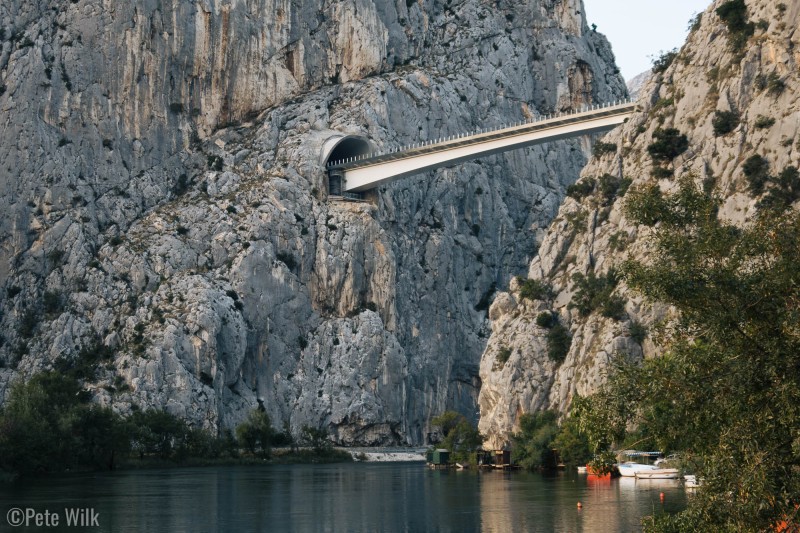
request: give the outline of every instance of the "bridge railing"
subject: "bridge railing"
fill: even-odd
[[[595,112],[607,110],[617,107],[625,107],[634,104],[633,100],[625,99],[603,104],[584,105],[580,109],[554,114],[540,115],[527,120],[492,128],[483,128],[466,133],[446,136],[435,139],[388,149],[384,151],[380,151],[330,162],[326,166],[330,168],[351,164],[417,149],[451,142],[478,135],[491,134],[517,127],[537,124],[549,121],[573,117],[577,115],[588,114]]]

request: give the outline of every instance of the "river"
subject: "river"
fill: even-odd
[[[432,471],[420,463],[366,463],[350,464],[198,467],[65,475],[43,479],[30,479],[0,486],[0,531],[7,531],[7,521],[15,519],[15,507],[29,514],[28,523],[48,511],[50,522],[58,514],[59,524],[53,527],[17,527],[13,531],[169,532],[393,532],[616,532],[641,531],[640,518],[645,515],[683,509],[688,494],[677,482],[638,482],[628,478],[598,481],[581,474],[564,472],[551,476],[522,472]],[[89,525],[94,517],[96,527],[78,528],[65,526],[67,510],[86,509],[80,515]]]

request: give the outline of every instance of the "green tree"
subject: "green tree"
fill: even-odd
[[[300,441],[305,446],[311,447],[313,452],[317,455],[323,455],[330,454],[333,448],[328,432],[321,428],[316,428],[305,425],[301,429]]]
[[[589,449],[588,438],[581,432],[576,416],[570,416],[563,421],[555,438],[552,443],[552,447],[557,453],[560,460],[567,465],[585,465],[592,457]]]
[[[12,387],[0,417],[0,467],[7,471],[25,474],[58,471],[76,464],[72,454],[72,422],[75,411],[89,400],[80,384],[71,378],[55,372],[46,372],[35,375],[27,382],[19,382]]]
[[[639,366],[620,364],[610,376],[606,387],[587,401],[578,403],[581,425],[595,451],[606,453],[634,424],[661,449],[683,450],[686,456],[696,460],[704,485],[685,512],[650,519],[647,528],[653,531],[767,531],[784,518],[796,525],[800,491],[800,281],[800,217],[796,211],[762,210],[754,220],[741,228],[722,221],[717,216],[719,200],[698,189],[690,180],[681,180],[677,192],[664,197],[649,192],[628,205],[628,217],[641,223],[662,222],[654,231],[648,264],[630,261],[623,268],[627,283],[651,300],[670,304],[680,311],[680,319],[671,326],[662,357],[649,359]]]
[[[271,448],[276,434],[271,424],[271,421],[263,408],[257,408],[250,412],[247,420],[236,428],[236,434],[238,439],[248,450],[251,454],[255,454],[257,449],[262,457],[266,458],[271,455]]]
[[[523,467],[529,470],[554,468],[556,464],[556,455],[553,449],[553,442],[558,432],[558,426],[556,422],[556,415],[554,411],[548,410],[533,414],[529,413],[523,414],[520,418],[520,431],[512,436],[513,450],[513,459]]]
[[[132,446],[142,460],[147,455],[154,455],[162,459],[183,458],[186,453],[185,448],[190,430],[184,421],[165,411],[152,409],[145,411],[137,411],[129,418],[132,425]]]
[[[450,450],[452,460],[462,462],[475,462],[475,451],[481,448],[484,438],[479,432],[477,428],[472,424],[461,414],[453,411],[447,411],[432,419],[431,424],[439,427],[443,436],[443,440],[439,444],[444,448]]]

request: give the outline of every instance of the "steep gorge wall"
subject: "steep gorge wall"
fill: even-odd
[[[769,172],[774,176],[789,166],[800,167],[800,82],[798,66],[800,62],[800,3],[796,0],[779,3],[762,0],[746,1],[747,13],[755,31],[740,52],[732,50],[730,33],[715,11],[724,1],[718,0],[711,4],[668,69],[652,77],[639,94],[638,111],[625,124],[609,133],[603,141],[617,146],[615,150],[592,159],[582,173],[580,184],[597,183],[604,174],[632,180],[631,188],[656,183],[664,191],[672,190],[678,177],[689,176],[701,186],[711,187],[723,200],[720,217],[742,224],[757,210],[759,198],[749,190],[742,166],[749,157],[759,154],[769,162]],[[491,445],[501,445],[516,428],[521,414],[550,408],[566,414],[575,395],[589,395],[602,384],[609,364],[618,357],[635,358],[658,356],[659,349],[647,332],[673,315],[666,306],[644,302],[621,283],[612,294],[624,300],[624,311],[616,318],[609,318],[598,308],[584,315],[572,304],[578,289],[574,274],[604,276],[628,257],[647,262],[647,229],[628,221],[623,211],[624,197],[620,192],[605,195],[597,184],[592,192],[565,200],[529,268],[528,277],[552,288],[552,297],[521,298],[521,283],[512,280],[509,291],[498,295],[490,310],[493,331],[481,361],[480,430],[489,435]],[[674,176],[659,176],[647,149],[657,128],[676,128],[688,137],[689,149],[664,167]],[[571,346],[562,364],[548,357],[547,329],[536,324],[538,314],[553,310],[571,333]],[[713,127],[716,112],[733,113],[736,118],[733,131],[722,133]]]
[[[0,6],[0,79],[4,117],[0,137],[0,191],[10,207],[0,215],[0,284],[3,288],[0,389],[63,358],[69,361],[94,352],[97,343],[112,347],[113,357],[101,362],[91,387],[98,401],[125,413],[134,408],[161,407],[210,428],[232,427],[260,402],[277,425],[325,427],[342,443],[376,444],[425,441],[430,418],[449,407],[473,414],[480,382],[477,366],[488,334],[485,306],[494,289],[524,269],[537,247],[537,236],[554,215],[566,186],[576,178],[588,146],[577,141],[515,152],[408,179],[380,189],[373,204],[328,202],[319,155],[323,142],[337,131],[367,136],[380,146],[393,146],[504,123],[589,102],[604,102],[625,94],[606,40],[587,28],[580,1],[383,3],[354,0],[332,4],[264,2],[37,2],[13,0]]]

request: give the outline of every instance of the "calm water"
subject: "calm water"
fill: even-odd
[[[562,473],[554,478],[520,472],[431,471],[420,463],[329,464],[252,467],[216,467],[152,470],[66,476],[0,486],[0,531],[187,532],[303,532],[307,531],[494,532],[615,532],[640,531],[640,518],[648,514],[679,510],[685,506],[687,494],[676,482],[664,481],[637,482],[628,478],[594,483],[584,475]],[[12,506],[59,513],[62,526],[65,519],[64,508],[92,507],[99,515],[99,527],[7,528],[7,513]],[[665,492],[665,505],[660,504],[659,493]],[[575,508],[578,501],[583,503],[582,511]]]

